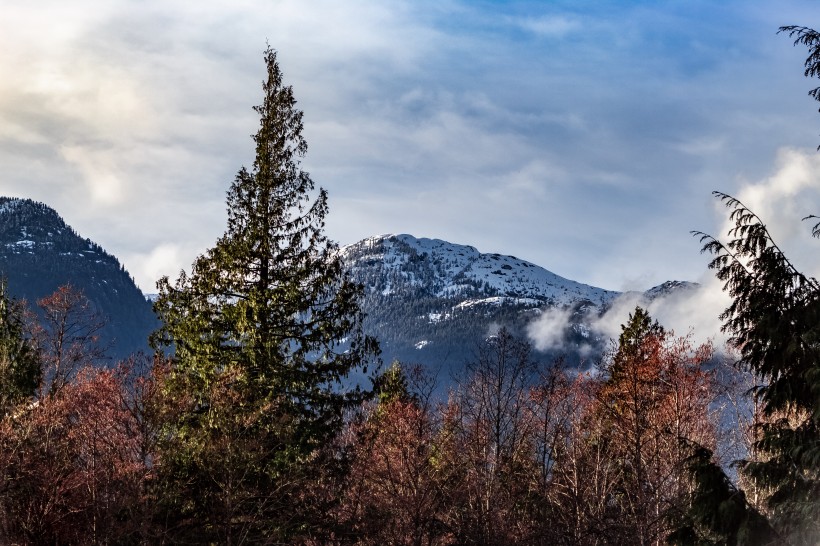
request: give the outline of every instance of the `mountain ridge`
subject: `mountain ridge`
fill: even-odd
[[[509,255],[481,252],[474,247],[431,238],[418,238],[408,234],[373,236],[340,248],[338,252],[354,280],[366,287],[361,304],[367,316],[365,323],[366,332],[380,339],[385,359],[424,363],[430,366],[457,370],[468,360],[480,341],[502,326],[525,338],[529,326],[545,312],[559,308],[571,318],[559,352],[577,361],[587,354],[603,351],[606,340],[596,338],[585,321],[604,312],[622,293],[567,279],[531,262]],[[147,336],[158,324],[151,308],[150,295],[144,295],[118,260],[94,242],[77,234],[50,206],[27,199],[0,197],[0,273],[8,277],[10,293],[33,303],[67,282],[82,290],[109,323],[106,336],[118,344],[115,357],[127,356],[132,350],[147,349]],[[684,281],[669,281],[641,293],[647,301],[698,286]],[[539,358],[557,358],[559,350],[540,352]]]
[[[388,234],[369,238],[340,248],[341,255],[349,260],[352,255],[367,254],[374,257],[384,253],[384,264],[390,269],[400,269],[403,264],[402,253],[422,259],[427,254],[433,262],[434,282],[429,286],[436,296],[445,297],[459,294],[474,288],[491,295],[533,299],[553,304],[567,304],[582,298],[608,303],[621,293],[587,285],[562,277],[542,267],[514,256],[495,253],[482,253],[472,246],[452,243],[440,239],[418,238],[408,234]],[[388,285],[384,290],[392,289]]]
[[[340,248],[339,252],[353,279],[364,286],[363,309],[367,315],[365,329],[380,339],[385,358],[424,363],[437,367],[457,369],[467,360],[480,341],[502,326],[523,337],[527,335],[529,325],[549,309],[565,310],[571,321],[560,349],[535,351],[543,359],[567,358],[576,363],[592,354],[602,354],[609,340],[595,338],[586,321],[605,312],[614,301],[625,293],[603,289],[564,278],[540,266],[513,256],[478,251],[475,247],[447,242],[440,239],[418,238],[408,234],[387,234],[368,238]],[[683,281],[668,281],[641,293],[647,302],[697,285]]]
[[[26,299],[34,309],[37,300],[53,293],[59,286],[70,284],[81,291],[106,323],[101,333],[102,346],[111,346],[110,355],[114,358],[124,358],[136,351],[148,349],[147,336],[158,324],[150,305],[129,274],[117,258],[89,239],[81,237],[54,209],[43,203],[24,198],[0,197],[0,275],[6,277],[10,294],[19,299]]]

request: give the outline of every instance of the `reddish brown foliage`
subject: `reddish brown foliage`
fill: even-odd
[[[434,427],[430,413],[416,403],[396,399],[370,409],[369,414],[361,424],[352,427],[350,434],[355,443],[352,449],[353,463],[348,482],[349,486],[342,512],[346,525],[359,544],[387,544],[417,546],[429,546],[446,543],[441,518],[446,502],[435,457]]]
[[[123,376],[115,372],[82,368],[73,383],[66,385],[57,393],[21,408],[10,418],[3,421],[0,429],[2,489],[0,505],[0,529],[6,540],[34,543],[68,544],[97,543],[120,539],[139,530],[126,521],[134,518],[136,507],[142,498],[143,485],[149,472],[139,420],[123,382]]]
[[[95,363],[105,357],[105,348],[99,344],[99,334],[104,324],[91,303],[81,292],[70,285],[60,286],[53,294],[39,300],[37,304],[42,314],[42,322],[33,322],[31,326],[32,334],[42,360],[42,382],[39,390],[40,396],[55,394],[72,380],[81,368]]]

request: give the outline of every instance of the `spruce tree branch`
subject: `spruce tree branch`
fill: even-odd
[[[802,282],[816,290],[820,290],[820,284],[816,279],[806,277],[802,272],[798,271],[773,239],[762,220],[743,203],[738,199],[728,194],[718,191],[713,191],[712,194],[716,196],[724,203],[727,208],[733,208],[737,211],[742,211],[743,220],[745,225],[754,224],[760,226],[768,243],[791,272],[793,276],[798,278]]]

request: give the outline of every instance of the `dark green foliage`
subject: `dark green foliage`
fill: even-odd
[[[735,490],[707,450],[695,447],[690,463],[696,487],[689,515],[690,523],[675,535],[677,543],[764,544],[816,544],[820,537],[820,344],[820,282],[798,271],[773,240],[764,223],[739,200],[719,192],[713,192],[729,209],[734,226],[729,232],[730,241],[725,244],[706,234],[695,232],[704,244],[703,251],[714,255],[710,265],[732,298],[732,303],[721,315],[724,331],[731,333],[731,342],[740,352],[739,365],[751,372],[760,383],[752,390],[761,408],[761,415],[755,426],[751,457],[738,463],[744,483],[764,499],[763,510],[768,522],[746,502],[743,492]],[[794,44],[807,46],[809,54],[804,64],[806,77],[820,77],[820,33],[802,26],[784,26],[778,30],[795,39]],[[816,100],[820,100],[820,86],[808,92]],[[820,223],[813,227],[813,235],[820,236]]]
[[[83,293],[106,323],[101,332],[101,345],[109,348],[110,357],[124,358],[136,351],[148,349],[147,337],[158,325],[150,304],[116,258],[91,241],[80,237],[51,207],[30,200],[0,197],[0,274],[7,276],[9,293],[15,297],[27,299],[31,303],[50,295],[61,286],[70,284]]]
[[[691,499],[691,508],[686,517],[685,523],[669,536],[668,540],[671,544],[683,546],[695,545],[758,546],[780,544],[779,538],[766,519],[752,506],[747,502],[745,493],[734,486],[720,467],[713,460],[712,450],[697,445],[687,444],[692,453],[685,461],[694,485],[694,493]]]
[[[664,332],[663,327],[657,321],[652,319],[648,312],[639,306],[636,306],[634,313],[629,314],[627,324],[622,324],[618,342],[618,359],[624,359],[636,355],[641,351],[647,336],[662,336]]]
[[[227,194],[228,228],[217,244],[194,262],[191,275],[182,274],[174,286],[163,277],[155,309],[164,324],[152,339],[156,347],[172,347],[175,352],[168,393],[184,407],[172,427],[168,449],[172,459],[166,471],[172,484],[171,508],[189,533],[202,533],[226,543],[239,534],[256,539],[291,536],[311,523],[298,506],[306,506],[306,476],[315,474],[319,450],[339,432],[344,410],[358,404],[365,395],[359,388],[343,388],[342,383],[352,372],[363,372],[378,350],[374,340],[363,335],[359,299],[362,289],[345,274],[335,245],[323,233],[328,197],[323,189],[312,199],[313,181],[299,164],[308,147],[302,135],[302,112],[296,109],[291,87],[283,85],[274,50],[265,51],[267,70],[263,104],[255,108],[261,119],[255,139],[256,157],[251,171],[241,168]]]
[[[8,410],[17,404],[34,396],[40,378],[41,368],[38,354],[30,339],[26,338],[22,306],[9,298],[6,283],[3,278],[0,282],[0,419],[4,416]]]
[[[794,38],[794,46],[802,45],[808,48],[809,54],[804,63],[805,70],[804,75],[811,78],[820,77],[820,33],[812,29],[801,26],[790,25],[780,27],[777,33],[786,33],[789,37]],[[813,97],[815,100],[820,101],[820,87],[815,87],[808,92],[809,96]],[[819,224],[814,228],[817,231]]]
[[[410,392],[407,375],[401,365],[398,361],[394,361],[391,366],[375,379],[373,389],[377,396],[380,404],[386,404],[396,401],[406,403],[414,401],[414,397]]]
[[[726,245],[708,235],[698,233],[706,251],[715,255],[710,264],[732,298],[732,303],[721,316],[732,343],[740,352],[739,364],[752,372],[760,381],[754,392],[761,405],[763,420],[756,426],[755,459],[740,463],[742,473],[765,493],[767,512],[773,527],[792,544],[814,544],[820,536],[820,344],[820,283],[797,270],[774,242],[762,221],[738,200],[725,194],[714,192],[732,211],[730,217],[735,225],[729,232],[730,240]]]

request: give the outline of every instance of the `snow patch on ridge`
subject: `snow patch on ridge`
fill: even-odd
[[[449,298],[468,298],[473,302],[464,301],[463,305],[515,303],[523,305],[568,305],[585,299],[597,306],[607,305],[620,294],[566,279],[530,262],[512,256],[481,253],[475,247],[450,243],[439,239],[419,238],[407,234],[372,237],[342,248],[340,254],[352,271],[365,278],[381,281],[379,290],[383,296],[395,294],[402,286],[429,290],[431,296]],[[374,288],[365,282],[368,288]]]

